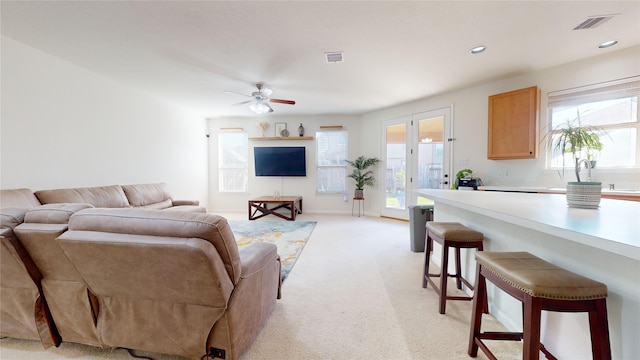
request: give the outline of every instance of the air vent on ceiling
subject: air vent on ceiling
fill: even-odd
[[[597,27],[601,25],[612,18],[615,15],[603,15],[601,16],[596,16],[590,17],[583,21],[572,30],[592,29]]]
[[[327,52],[329,53],[325,53],[326,57],[326,61],[329,63],[336,63],[343,62],[343,52]]]

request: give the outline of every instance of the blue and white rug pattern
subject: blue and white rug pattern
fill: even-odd
[[[234,234],[237,243],[239,247],[246,246],[255,241],[273,243],[277,245],[279,254],[281,258],[282,270],[282,280],[284,281],[293,267],[316,225],[317,221],[260,221],[238,220],[227,220]]]

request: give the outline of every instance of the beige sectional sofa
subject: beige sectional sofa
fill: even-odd
[[[280,293],[280,261],[275,244],[256,243],[239,250],[225,218],[204,212],[194,203],[173,201],[159,185],[118,186],[38,191],[32,193],[27,189],[4,190],[0,193],[2,250],[1,315],[0,335],[41,341],[45,347],[59,344],[60,340],[110,348],[121,347],[201,359],[207,353],[224,354],[226,359],[237,359],[255,338],[274,308]],[[27,257],[17,256],[17,245]]]
[[[156,183],[152,184],[116,185],[107,186],[44,190],[39,190],[34,193],[40,204],[63,203],[86,203],[101,208],[124,208],[133,207],[168,210],[176,210],[198,212],[206,212],[206,208],[198,206],[199,201],[181,200],[173,200],[167,189],[166,184],[162,183]]]

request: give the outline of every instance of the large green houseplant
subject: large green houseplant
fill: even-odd
[[[551,143],[553,151],[562,155],[563,173],[565,166],[564,154],[571,154],[573,163],[572,166],[577,182],[568,182],[567,187],[567,199],[570,207],[593,208],[597,208],[599,204],[601,195],[601,182],[591,182],[591,170],[593,166],[593,156],[604,148],[600,138],[599,133],[603,133],[603,130],[594,126],[586,126],[582,125],[580,113],[578,110],[576,118],[572,120],[568,120],[554,131]],[[587,181],[582,181],[580,176],[581,164],[584,163],[588,170]]]
[[[377,158],[366,158],[363,156],[358,156],[354,161],[346,160],[348,164],[354,168],[352,173],[347,176],[355,180],[355,185],[356,187],[354,195],[355,198],[363,198],[363,190],[365,185],[372,186],[375,182],[374,172],[369,169],[379,163],[381,161]]]
[[[567,121],[557,129],[558,135],[555,136],[552,142],[554,152],[563,154],[563,170],[565,166],[564,159],[564,154],[568,153],[572,154],[573,162],[573,166],[577,182],[581,182],[580,174],[581,162],[593,161],[594,155],[603,149],[603,145],[600,140],[599,132],[604,131],[599,128],[592,126],[584,126],[581,124],[580,113],[575,119]],[[592,163],[588,163],[587,167],[592,167]]]

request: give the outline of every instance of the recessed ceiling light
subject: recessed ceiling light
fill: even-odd
[[[617,44],[618,42],[616,40],[612,40],[603,43],[598,46],[600,48],[606,48]]]
[[[485,46],[479,46],[472,48],[470,51],[471,54],[478,54],[483,52],[487,49],[486,48]]]

